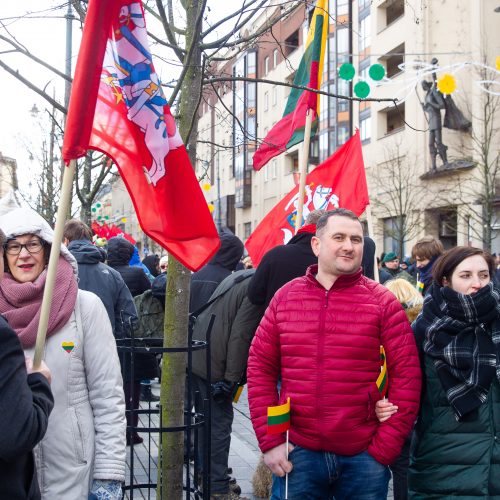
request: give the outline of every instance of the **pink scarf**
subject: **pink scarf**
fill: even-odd
[[[16,332],[24,348],[29,348],[35,344],[47,271],[45,269],[34,282],[19,283],[9,273],[5,273],[4,277],[0,284],[0,312]],[[57,266],[56,279],[49,317],[47,337],[56,332],[68,322],[75,306],[78,289],[72,266],[61,256]]]

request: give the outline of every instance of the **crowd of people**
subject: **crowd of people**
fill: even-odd
[[[479,248],[458,246],[446,250],[438,239],[428,236],[417,241],[408,258],[390,250],[379,258],[379,282],[375,281],[375,243],[365,235],[358,217],[347,209],[310,212],[304,225],[290,241],[269,251],[255,268],[240,239],[226,229],[220,231],[221,247],[208,264],[191,276],[190,309],[194,340],[205,340],[208,326],[212,321],[210,359],[201,351],[194,351],[186,401],[186,416],[203,410],[203,400],[211,400],[210,457],[203,448],[203,428],[196,440],[185,440],[185,461],[196,457],[202,473],[210,459],[210,499],[231,500],[240,498],[241,489],[231,472],[229,454],[234,413],[232,400],[247,383],[251,418],[262,455],[254,480],[256,494],[277,499],[386,499],[391,475],[395,499],[500,498],[500,290],[497,286],[497,258]],[[0,499],[120,499],[125,475],[126,446],[143,442],[137,431],[139,400],[155,401],[150,382],[161,375],[156,355],[147,352],[119,357],[116,342],[132,337],[162,337],[168,259],[152,254],[141,260],[136,247],[122,237],[111,238],[104,249],[94,244],[91,229],[76,218],[66,222],[49,317],[43,363],[34,370],[32,361],[54,232],[44,219],[28,208],[15,208],[0,216],[0,472]],[[268,409],[289,403],[289,432],[269,433]]]

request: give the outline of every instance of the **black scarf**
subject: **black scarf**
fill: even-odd
[[[449,401],[455,412],[457,420],[477,408],[486,401],[490,386],[495,376],[500,380],[500,291],[491,283],[472,295],[460,294],[448,287],[440,287],[433,283],[426,296],[420,321],[425,331],[424,352],[433,360],[440,381]]]
[[[439,256],[433,256],[426,265],[418,269],[417,268],[418,277],[418,281],[422,282],[426,288],[431,284],[432,280],[432,269],[434,264],[438,257]]]

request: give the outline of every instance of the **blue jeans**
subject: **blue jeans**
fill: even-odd
[[[296,446],[288,457],[293,465],[293,470],[288,476],[288,500],[307,500],[311,499],[326,500],[381,500],[387,498],[390,475],[389,468],[381,464],[365,451],[357,455],[351,456],[343,456],[332,453],[312,451]],[[285,500],[285,477],[281,478],[273,475],[272,495],[271,500]]]

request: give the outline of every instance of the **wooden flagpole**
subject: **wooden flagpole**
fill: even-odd
[[[75,171],[76,162],[73,158],[68,166],[64,170],[60,200],[58,208],[53,240],[49,260],[45,285],[37,334],[33,364],[34,369],[37,369],[42,361],[51,304],[55,282],[57,268],[63,236],[63,231],[66,218],[68,211],[72,185]]]
[[[373,220],[371,210],[371,206],[369,203],[366,207],[366,215],[367,219],[368,231],[370,237],[374,238],[373,227]],[[379,282],[379,272],[377,260],[377,253],[375,250],[374,259],[374,280],[378,282]]]
[[[302,161],[300,167],[300,179],[298,195],[297,211],[295,225],[295,234],[299,230],[302,224],[305,187],[307,172],[307,167],[309,159],[310,140],[313,114],[311,109],[308,109],[306,113],[306,119],[304,135]]]

